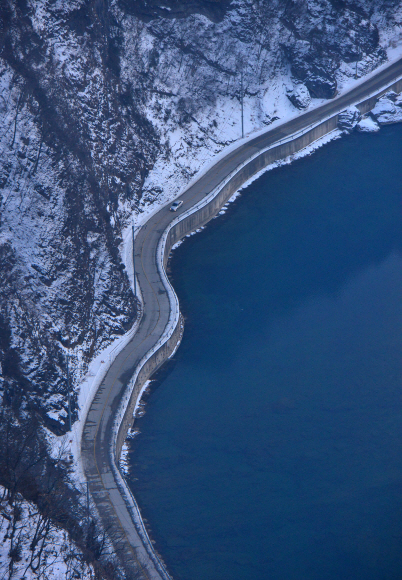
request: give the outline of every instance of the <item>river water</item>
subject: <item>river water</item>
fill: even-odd
[[[184,337],[178,353],[158,378],[146,400],[146,413],[135,425],[142,432],[131,442],[129,483],[152,530],[152,537],[175,580],[401,580],[402,568],[402,125],[393,125],[374,135],[353,135],[331,143],[311,156],[266,174],[244,191],[225,214],[177,249],[171,262],[172,277],[186,320]]]

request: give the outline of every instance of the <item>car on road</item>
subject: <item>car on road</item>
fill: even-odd
[[[175,201],[174,201],[170,208],[170,211],[176,211],[180,208],[183,203],[183,201],[181,200],[177,200]]]

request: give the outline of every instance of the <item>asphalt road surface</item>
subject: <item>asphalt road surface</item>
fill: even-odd
[[[136,236],[136,271],[143,299],[143,314],[137,333],[112,363],[103,380],[89,410],[85,423],[81,445],[84,470],[92,497],[103,523],[111,538],[127,574],[129,580],[136,578],[158,580],[168,577],[149,556],[136,529],[125,500],[116,482],[112,464],[113,458],[110,449],[111,432],[114,416],[130,377],[145,354],[156,344],[163,333],[169,319],[170,307],[167,293],[159,274],[156,262],[156,252],[160,238],[170,222],[202,199],[241,163],[268,146],[344,109],[351,104],[362,101],[370,95],[388,85],[402,74],[402,58],[342,96],[338,97],[311,111],[249,140],[220,160],[180,197],[184,202],[177,213],[170,212],[167,206],[151,217]]]

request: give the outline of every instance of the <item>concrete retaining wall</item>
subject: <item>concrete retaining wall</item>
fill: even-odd
[[[363,101],[356,106],[363,115],[373,109],[375,105],[378,98],[384,94],[389,91],[393,91],[397,93],[402,92],[402,80],[397,81],[387,88],[380,91],[375,95]]]
[[[167,262],[171,248],[175,243],[196,229],[204,225],[219,213],[222,207],[243,184],[267,166],[277,161],[285,158],[303,149],[323,136],[337,128],[338,115],[335,116],[314,127],[302,135],[290,141],[274,147],[263,152],[254,158],[234,175],[218,192],[212,200],[197,211],[187,216],[171,228],[168,237],[168,243],[166,245],[164,259],[164,266],[166,267]]]
[[[164,265],[165,269],[173,245],[190,233],[203,226],[216,216],[228,200],[243,184],[270,164],[285,158],[300,151],[337,128],[338,114],[313,127],[301,135],[277,146],[270,148],[254,158],[237,172],[217,193],[209,203],[185,217],[171,228],[167,237],[164,253]],[[172,353],[180,339],[181,325],[177,324],[170,339],[155,353],[148,360],[138,375],[131,399],[120,427],[117,442],[117,457],[119,457],[123,443],[126,437],[128,430],[133,425],[133,413],[139,395],[144,384],[156,371]],[[391,90],[398,93],[402,92],[402,79],[356,105],[363,115],[374,107],[378,97]]]
[[[337,115],[314,127],[309,131],[291,141],[287,142],[261,153],[242,168],[223,186],[209,203],[185,217],[171,228],[167,238],[164,250],[164,265],[165,269],[173,245],[188,234],[207,223],[215,217],[231,196],[247,181],[267,166],[274,162],[300,151],[324,135],[336,129],[337,123]],[[180,340],[181,330],[180,320],[173,331],[171,336],[145,363],[137,377],[130,401],[127,407],[119,428],[116,446],[116,458],[120,455],[122,446],[129,430],[134,422],[133,413],[142,388],[145,383],[162,365],[172,353]]]
[[[181,338],[181,316],[170,337],[145,363],[138,374],[135,383],[129,403],[127,406],[124,416],[120,424],[116,442],[116,458],[120,456],[122,447],[128,432],[134,422],[134,411],[142,389],[147,380],[155,373],[172,354]]]
[[[167,235],[163,252],[163,266],[166,270],[167,262],[173,245],[187,235],[202,226],[215,217],[228,200],[243,184],[270,164],[295,154],[337,128],[338,118],[337,114],[315,126],[295,138],[268,149],[253,157],[237,171],[234,172],[229,180],[216,190],[214,197],[205,204],[201,204],[188,214],[184,214],[182,219],[175,224],[171,225]],[[118,428],[117,436],[115,440],[115,457],[119,457],[126,436],[134,421],[133,413],[144,384],[162,365],[173,352],[181,339],[182,328],[181,315],[171,329],[166,328],[171,332],[169,337],[144,363],[137,375],[130,399]],[[137,522],[144,545],[160,573],[162,578],[169,579],[169,575],[155,553],[146,531],[135,499],[122,479],[122,495],[126,497],[129,507],[135,509],[140,523]],[[378,97],[389,91],[402,92],[402,79],[357,105],[362,114],[366,113],[374,107]],[[171,286],[166,292],[173,293]],[[165,286],[169,283],[166,277]]]

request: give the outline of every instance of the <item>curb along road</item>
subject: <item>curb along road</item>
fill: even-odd
[[[136,268],[143,301],[143,313],[137,332],[112,362],[92,402],[85,420],[81,444],[82,463],[93,501],[103,524],[111,540],[128,579],[168,580],[170,576],[152,547],[136,503],[116,465],[127,430],[131,426],[133,408],[142,386],[155,370],[171,355],[180,339],[180,321],[177,298],[164,270],[172,245],[187,234],[208,222],[244,182],[270,163],[302,149],[319,138],[335,129],[337,124],[337,113],[351,105],[357,105],[363,113],[374,107],[375,98],[393,86],[399,93],[402,89],[402,68],[402,58],[345,94],[321,106],[279,126],[244,142],[221,159],[185,191],[180,197],[184,202],[179,211],[174,215],[165,207],[151,217],[136,237]]]

